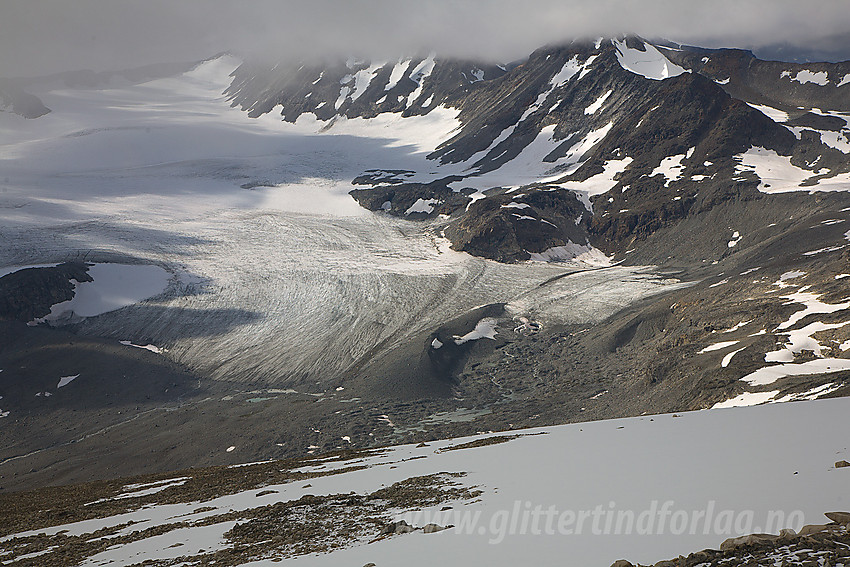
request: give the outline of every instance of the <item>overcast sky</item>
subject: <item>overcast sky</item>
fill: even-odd
[[[539,46],[580,37],[607,36],[625,32],[705,46],[757,48],[785,43],[835,53],[850,60],[850,8],[845,0],[337,0],[0,0],[0,76],[31,76],[72,69],[114,70],[150,63],[197,60],[227,49],[242,55],[262,55],[277,59],[318,53],[386,57],[432,49],[444,54],[507,61],[523,57]]]

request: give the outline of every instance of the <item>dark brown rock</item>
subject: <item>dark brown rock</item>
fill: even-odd
[[[845,526],[850,525],[850,512],[828,512],[824,515],[832,521],[838,524],[845,525]]]

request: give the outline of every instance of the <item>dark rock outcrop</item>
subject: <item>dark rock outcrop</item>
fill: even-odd
[[[0,318],[26,322],[49,315],[52,305],[73,299],[75,286],[72,280],[79,282],[88,282],[93,281],[88,272],[89,266],[81,262],[69,262],[53,267],[23,269],[0,277]]]
[[[51,112],[38,97],[22,89],[9,80],[4,80],[0,79],[0,111],[6,109],[25,118],[34,119]]]

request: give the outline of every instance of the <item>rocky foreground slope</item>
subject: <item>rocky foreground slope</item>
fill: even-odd
[[[842,510],[850,467],[839,466],[849,457],[846,439],[840,426],[850,402],[847,398],[718,411],[660,415],[542,428],[370,450],[346,451],[315,457],[186,470],[0,495],[0,560],[19,566],[110,565],[272,565],[288,559],[307,565],[418,565],[481,563],[492,565],[609,565],[623,556],[644,565],[681,554],[680,560],[656,565],[738,564],[837,565],[847,562],[847,514],[830,514],[826,524],[822,511]]]

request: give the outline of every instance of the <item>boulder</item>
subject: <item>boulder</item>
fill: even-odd
[[[724,551],[747,545],[758,545],[774,543],[783,536],[779,536],[770,534],[751,534],[734,538],[730,538],[721,543],[720,550]]]
[[[802,527],[798,534],[800,536],[806,536],[815,534],[820,533],[828,529],[828,525],[807,525]]]
[[[384,529],[383,533],[388,535],[409,533],[414,531],[414,528],[408,524],[405,520],[400,520],[400,521],[388,524]]]
[[[824,514],[827,518],[836,523],[841,525],[850,526],[850,512],[828,512]]]

